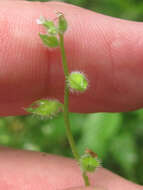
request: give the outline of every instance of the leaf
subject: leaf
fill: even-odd
[[[43,24],[43,26],[44,26],[49,30],[47,30],[50,35],[56,35],[58,31],[54,23],[52,22],[54,21],[50,21],[46,20]]]
[[[55,27],[54,23],[53,22],[53,21],[46,20],[43,24],[47,29],[52,28],[50,27]]]
[[[51,48],[58,47],[59,45],[59,44],[58,40],[56,36],[49,36],[45,34],[40,34],[39,32],[39,35],[44,44],[45,45]]]

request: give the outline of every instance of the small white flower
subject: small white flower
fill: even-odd
[[[36,19],[36,23],[39,24],[44,24],[45,20],[46,21],[45,17],[42,16],[41,15],[39,19]]]

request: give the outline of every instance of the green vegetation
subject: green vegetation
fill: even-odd
[[[98,153],[102,161],[103,166],[124,177],[138,183],[143,185],[143,148],[143,110],[139,110],[134,112],[110,114],[105,113],[89,114],[70,114],[72,130],[79,152],[82,154],[87,147]],[[52,120],[44,120],[31,116],[9,117],[0,119],[0,144],[6,146],[38,151],[42,151],[54,154],[64,155],[70,157],[72,156],[67,140],[65,132],[63,116],[61,114]],[[143,2],[138,0],[100,0],[67,0],[67,2],[102,13],[113,16],[133,20],[143,21]]]
[[[102,161],[102,165],[107,168],[133,181],[143,184],[143,166],[142,162],[143,154],[143,110],[139,110],[134,112],[110,114],[106,113],[88,114],[70,114],[71,124],[72,128],[72,132],[76,141],[76,145],[79,153],[83,154],[84,150],[88,147],[94,151],[98,154]],[[65,131],[64,122],[62,114],[61,114],[52,120],[41,120],[38,116],[38,118],[31,116],[9,117],[0,119],[0,144],[6,146],[38,151],[42,151],[54,154],[62,155],[66,156],[71,157],[72,155],[66,136]]]

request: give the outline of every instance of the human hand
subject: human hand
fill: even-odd
[[[70,26],[65,38],[65,44],[67,52],[67,57],[70,68],[85,71],[88,76],[90,82],[90,86],[87,92],[81,96],[71,95],[71,101],[70,110],[78,112],[117,111],[126,111],[142,107],[143,102],[142,77],[142,59],[143,61],[142,50],[143,45],[142,36],[143,27],[141,23],[131,22],[113,18],[94,13],[74,6],[55,2],[45,3],[18,1],[0,1],[0,63],[1,67],[0,80],[1,89],[0,100],[0,114],[4,116],[9,115],[19,115],[25,113],[23,108],[35,100],[44,96],[55,97],[61,100],[63,99],[63,85],[64,78],[62,69],[60,63],[60,53],[58,49],[52,50],[44,48],[37,34],[40,29],[34,21],[41,15],[51,18],[55,16],[55,11],[59,10],[64,13]],[[0,159],[0,189],[9,190],[19,190],[25,189],[29,190],[36,189],[61,190],[73,187],[82,186],[83,182],[80,176],[79,170],[74,161],[69,159],[48,155],[44,156],[40,153],[16,151],[2,148]],[[116,190],[126,189],[141,190],[143,187],[136,185],[121,178],[104,169],[99,169],[91,178],[92,184],[107,190],[117,189]]]
[[[67,158],[60,157],[55,155],[50,155],[43,153],[34,152],[18,150],[11,149],[5,148],[0,148],[0,189],[3,190],[115,190],[113,189],[120,190],[143,190],[143,187],[132,183],[122,178],[103,168],[99,168],[95,173],[89,176],[92,187],[88,188],[84,188],[84,184],[79,167],[75,161],[71,159]]]

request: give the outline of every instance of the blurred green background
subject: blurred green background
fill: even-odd
[[[124,177],[135,182],[143,185],[143,110],[139,110],[132,112],[111,114],[107,113],[87,114],[86,115],[80,114],[71,114],[70,117],[72,125],[72,130],[79,152],[83,153],[84,149],[87,147],[98,153],[98,154],[102,161],[103,166]],[[50,153],[72,157],[71,151],[68,144],[65,134],[64,124],[62,114],[52,120],[44,120],[31,116],[8,117],[0,118],[0,144],[6,146],[37,151],[42,151]],[[88,9],[116,17],[139,21],[143,20],[143,0],[68,0],[63,2],[68,2]]]

